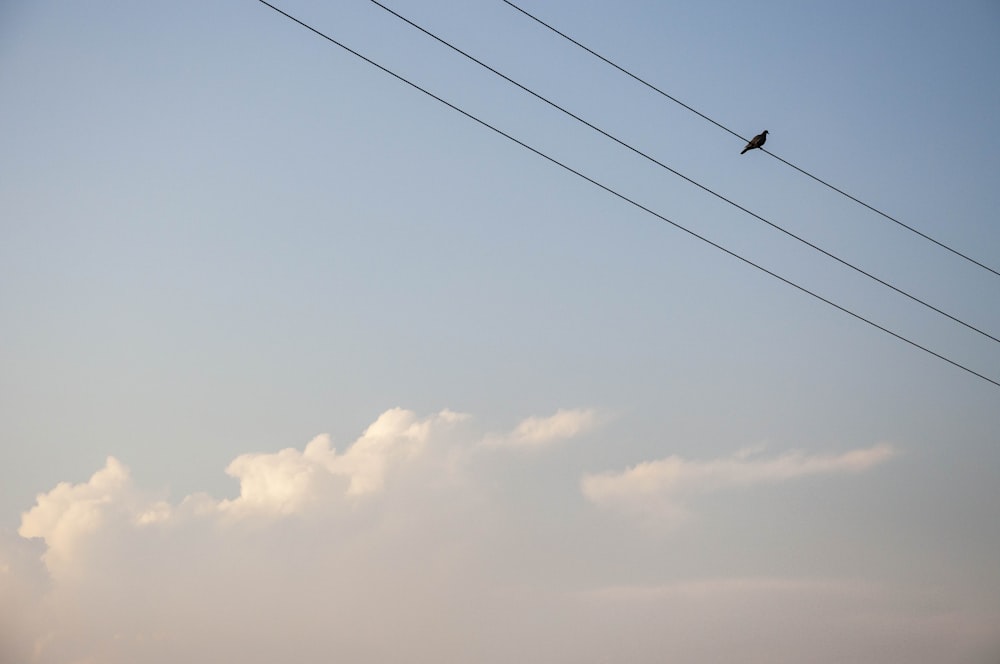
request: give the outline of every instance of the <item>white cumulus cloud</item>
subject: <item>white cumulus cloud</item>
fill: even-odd
[[[132,508],[130,475],[128,469],[114,457],[108,457],[104,467],[92,475],[88,481],[81,484],[60,483],[51,491],[38,495],[36,505],[22,516],[22,521],[18,533],[24,538],[42,538],[48,547],[43,558],[47,566],[55,575],[69,571],[75,548],[82,539],[102,526],[107,518],[124,514]]]
[[[231,462],[225,471],[240,481],[239,494],[236,498],[217,500],[203,494],[188,495],[177,507],[145,495],[134,488],[129,469],[115,457],[108,457],[104,466],[84,482],[77,484],[62,482],[50,491],[38,495],[35,506],[23,514],[18,534],[25,538],[39,538],[45,542],[44,563],[54,577],[70,575],[83,547],[100,530],[115,524],[138,528],[172,524],[182,518],[237,518],[290,515],[325,502],[358,498],[380,491],[394,466],[419,457],[433,433],[465,419],[464,415],[447,410],[422,419],[411,411],[397,408],[383,412],[344,453],[336,453],[327,434],[318,435],[301,450],[287,448],[274,453],[241,455]]]
[[[330,437],[325,434],[316,437],[307,444],[303,451],[291,448],[268,454],[245,454],[237,457],[225,471],[240,481],[240,494],[236,499],[220,502],[219,509],[232,514],[257,513],[286,514],[297,512],[311,503],[341,494],[352,497],[364,496],[381,490],[392,464],[410,460],[419,456],[433,431],[466,419],[464,415],[447,410],[421,420],[413,411],[396,408],[384,412],[353,444],[340,454],[333,448]]]

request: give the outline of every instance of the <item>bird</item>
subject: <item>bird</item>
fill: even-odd
[[[753,149],[760,148],[765,144],[768,131],[764,130],[761,134],[759,134],[749,141],[745,147],[740,154],[743,154],[749,150]]]

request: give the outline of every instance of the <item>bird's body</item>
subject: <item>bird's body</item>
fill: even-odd
[[[761,148],[765,144],[768,131],[764,130],[761,134],[759,134],[749,141],[745,147],[741,152],[742,155],[749,150],[754,149]]]

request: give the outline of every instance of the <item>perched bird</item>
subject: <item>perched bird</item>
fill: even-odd
[[[768,131],[764,130],[762,133],[756,136],[747,143],[746,147],[742,150],[741,154],[743,154],[749,150],[753,149],[760,148],[765,144]]]

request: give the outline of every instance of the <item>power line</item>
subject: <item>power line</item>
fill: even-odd
[[[534,97],[638,155],[688,182],[717,198],[820,253],[931,310],[999,344],[1000,339],[940,309],[820,247],[707,187],[642,151],[638,149],[522,84],[383,4],[378,0],[368,0],[373,4],[426,35]]]
[[[746,142],[748,139],[692,107],[602,55],[517,5],[509,0],[501,1],[541,25],[648,88],[688,110],[721,129]],[[967,261],[999,277],[1000,271],[990,267],[884,212],[790,162],[764,148],[759,149],[793,169],[907,230]]]
[[[984,375],[850,310],[758,264],[662,215],[522,141],[400,75],[297,18],[264,0],[257,0],[262,4],[358,58],[469,119],[525,149],[631,205],[663,221],[697,239],[780,281],[885,333],[949,364],[1000,388],[1000,382]]]

